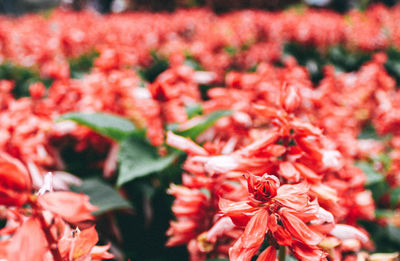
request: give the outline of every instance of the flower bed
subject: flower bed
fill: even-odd
[[[397,88],[400,77],[400,5],[390,9],[376,4],[364,12],[354,10],[342,16],[330,11],[299,8],[278,12],[240,11],[218,16],[204,9],[179,10],[173,13],[129,13],[101,16],[96,13],[55,10],[48,16],[28,15],[18,18],[0,17],[0,211],[3,222],[0,232],[0,260],[126,260],[277,260],[397,260],[400,247],[400,94]]]

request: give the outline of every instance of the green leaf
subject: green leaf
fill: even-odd
[[[229,45],[225,47],[224,50],[229,56],[229,57],[233,57],[239,52],[238,48],[234,46]]]
[[[0,65],[0,79],[10,80],[14,82],[15,86],[12,91],[14,97],[19,98],[27,96],[30,96],[29,89],[30,85],[37,82],[42,82],[47,88],[51,85],[52,81],[51,79],[44,79],[40,77],[39,71],[37,67],[26,67],[22,66],[9,62],[5,62]]]
[[[382,182],[384,179],[383,175],[382,175],[378,172],[368,163],[363,161],[358,161],[360,162],[356,162],[355,165],[363,170],[363,171],[366,175],[366,181],[365,185],[369,185],[377,183]]]
[[[115,190],[109,185],[103,181],[97,178],[91,178],[83,181],[82,186],[72,186],[71,189],[72,191],[80,193],[84,193],[90,197],[90,203],[100,208],[94,212],[95,215],[99,215],[112,210],[123,209],[128,209],[132,208],[129,202],[125,199]]]
[[[219,110],[205,116],[202,122],[190,128],[183,131],[177,131],[177,134],[194,139],[204,132],[216,123],[216,121],[220,119],[222,117],[231,115],[233,112],[230,110]]]
[[[203,113],[203,109],[200,103],[198,104],[196,104],[191,106],[187,106],[186,108],[186,112],[189,119],[195,116],[200,115]]]
[[[400,229],[399,227],[391,226],[393,225],[388,225],[387,228],[387,235],[389,239],[393,242],[394,242],[398,245],[400,245]]]
[[[110,114],[100,113],[67,113],[58,118],[57,121],[71,120],[79,124],[87,127],[100,134],[113,139],[117,141],[120,141],[126,138],[130,135],[138,131],[132,122],[122,117]]]
[[[95,59],[100,55],[98,51],[94,50],[85,53],[77,57],[73,57],[68,59],[70,70],[70,74],[71,78],[81,78],[84,74],[89,72],[93,66],[94,62]]]
[[[397,211],[386,209],[376,209],[375,212],[375,217],[378,218],[389,218],[395,216],[397,213]]]
[[[204,70],[204,69],[198,61],[192,56],[186,56],[186,60],[185,58],[184,64],[191,67],[195,70],[199,71]]]
[[[390,192],[390,200],[391,206],[395,208],[399,203],[400,201],[400,187],[399,187],[392,189]]]
[[[359,134],[357,138],[358,139],[374,139],[379,140],[381,139],[377,133],[375,128],[372,124],[368,124],[364,126],[362,130]]]
[[[177,153],[173,153],[169,155],[164,157],[160,157],[157,153],[156,148],[155,148],[145,141],[133,136],[121,142],[120,146],[119,159],[119,173],[117,181],[117,185],[120,186],[134,179],[152,174],[153,173],[161,171],[168,167],[177,157]]]
[[[148,67],[140,69],[138,72],[141,77],[147,81],[152,82],[156,79],[159,74],[168,69],[169,65],[169,63],[168,59],[162,56],[161,56],[154,51],[153,52],[152,50],[150,54],[153,60],[151,65]]]
[[[355,166],[361,168],[366,175],[366,178],[365,187],[371,191],[373,195],[374,200],[377,201],[386,193],[388,192],[389,186],[384,177],[381,173],[377,172],[370,163],[364,161],[360,161],[355,163]]]

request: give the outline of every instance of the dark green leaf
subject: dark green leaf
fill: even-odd
[[[70,58],[68,59],[70,70],[70,74],[71,78],[81,78],[84,74],[89,72],[93,66],[94,62],[95,59],[99,56],[99,52],[95,50],[94,50],[87,52],[77,57]]]
[[[196,138],[202,133],[208,129],[215,124],[216,121],[222,117],[231,115],[233,112],[230,110],[220,110],[212,113],[204,117],[203,121],[198,124],[197,125],[183,131],[176,132],[180,135],[194,139]]]
[[[360,161],[355,163],[356,166],[362,169],[365,174],[366,174],[366,178],[365,187],[371,191],[373,195],[374,200],[377,202],[384,194],[388,192],[389,187],[383,175],[375,170],[371,164],[367,162],[363,161]]]
[[[120,141],[132,134],[137,130],[132,122],[126,119],[116,115],[101,113],[67,113],[58,118],[57,121],[71,120],[77,123],[85,126],[100,134],[113,139],[117,141]]]
[[[387,226],[381,226],[375,222],[363,220],[357,221],[369,232],[371,239],[375,242],[376,248],[375,252],[392,252],[400,250],[400,228],[389,225]]]
[[[169,62],[166,58],[159,55],[154,51],[152,51],[150,55],[153,59],[152,64],[148,67],[142,69],[138,72],[141,77],[146,80],[150,82],[153,82],[157,77],[160,74],[164,71],[169,68]]]
[[[358,139],[377,139],[377,140],[381,139],[378,135],[375,128],[372,124],[366,124],[368,125],[364,126],[362,130],[359,134],[357,138]]]
[[[400,229],[399,227],[391,226],[393,225],[388,225],[387,228],[387,235],[389,239],[393,242],[394,242],[398,245],[400,245]]]
[[[156,149],[145,141],[137,138],[138,137],[131,137],[121,142],[119,156],[119,174],[117,182],[117,185],[120,186],[136,178],[142,177],[157,172],[164,170],[166,168],[176,159],[177,155],[174,153],[164,157],[160,157],[157,153]]]
[[[97,215],[104,213],[108,211],[120,209],[127,209],[132,208],[129,202],[125,199],[115,190],[109,185],[103,181],[99,179],[95,178],[89,178],[91,179],[84,180],[82,186],[72,186],[71,189],[72,191],[85,194],[89,196],[91,204],[92,204],[100,208],[93,213]]]
[[[50,79],[44,79],[40,77],[39,70],[35,67],[26,67],[14,64],[15,63],[6,62],[0,65],[0,79],[10,80],[14,82],[15,86],[12,91],[13,95],[17,98],[26,96],[30,96],[29,89],[30,85],[36,82],[43,82],[46,87],[49,87],[53,81]]]
[[[392,189],[390,192],[390,202],[392,207],[396,207],[399,204],[400,200],[400,187],[399,187]]]

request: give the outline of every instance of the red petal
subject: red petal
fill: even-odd
[[[297,118],[295,118],[290,121],[290,126],[297,132],[295,133],[302,134],[307,136],[309,135],[318,136],[322,135],[322,130],[314,126],[310,123],[303,121]]]
[[[301,261],[321,261],[326,260],[326,254],[322,250],[315,246],[308,246],[299,242],[295,242],[292,249],[295,256],[295,257]]]
[[[175,134],[171,131],[167,131],[167,136],[166,143],[172,147],[176,148],[183,151],[188,154],[193,155],[207,156],[209,154],[208,153],[204,148],[200,146],[190,139]]]
[[[257,210],[257,209],[249,205],[244,201],[236,202],[221,198],[219,201],[219,207],[222,213],[225,215],[230,217],[235,225],[240,226],[244,226],[249,222],[250,218],[254,215]]]
[[[279,164],[279,169],[280,175],[286,179],[286,180],[294,182],[298,182],[300,178],[300,174],[291,162],[283,162]]]
[[[242,156],[246,157],[250,157],[258,152],[259,152],[268,146],[276,142],[279,137],[279,134],[275,132],[270,132],[262,137],[262,139],[259,139],[250,144],[236,152],[238,153]]]
[[[281,219],[284,226],[289,232],[292,236],[304,243],[308,245],[317,245],[322,239],[319,235],[312,231],[304,222],[294,215],[288,211],[288,209],[283,208],[280,210],[281,214]]]
[[[90,255],[93,260],[97,260],[110,259],[114,258],[114,255],[106,251],[108,251],[110,247],[110,244],[102,246],[94,246],[91,251],[90,254]]]
[[[80,232],[76,239],[74,246],[73,253],[72,255],[74,259],[77,259],[90,253],[91,251],[98,241],[98,235],[96,231],[94,226],[91,227]]]
[[[274,247],[270,246],[268,248],[261,253],[257,259],[257,261],[276,261],[276,249]]]
[[[304,165],[299,163],[295,163],[295,166],[296,168],[300,173],[307,181],[316,182],[320,181],[322,180],[322,176],[318,175],[312,170]]]
[[[1,182],[0,187],[0,205],[4,205],[9,206],[15,205],[19,206],[24,204],[26,201],[31,188],[31,184],[29,174],[20,161],[12,157],[7,154],[0,152],[0,178]]]
[[[261,245],[263,243],[266,231],[267,231],[268,217],[268,211],[264,209],[260,209],[251,219],[247,225],[244,232],[238,240],[234,245],[229,251],[229,257],[231,261],[250,261]]]
[[[88,220],[92,220],[95,218],[90,214],[98,208],[89,203],[89,198],[87,195],[70,192],[53,192],[51,193],[47,193],[39,197],[38,200],[39,204],[45,209],[59,215],[68,222],[73,223],[77,223]]]
[[[12,238],[10,242],[7,247],[8,256],[8,260],[19,261],[24,261],[28,260],[33,261],[44,261],[44,256],[48,249],[45,236],[38,221],[32,218],[31,218],[24,222],[22,226],[16,233]]]
[[[308,193],[309,189],[308,185],[304,182],[294,185],[283,185],[278,188],[277,195],[274,199],[277,202],[284,207],[290,208],[295,210],[297,211],[301,211],[307,206],[309,198]]]

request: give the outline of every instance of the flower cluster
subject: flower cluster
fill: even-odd
[[[52,173],[47,174],[44,186],[36,193],[32,193],[32,184],[28,170],[21,161],[2,152],[0,156],[1,195],[0,204],[8,207],[1,209],[1,215],[7,218],[7,224],[0,230],[0,234],[3,239],[0,245],[0,258],[8,260],[51,260],[58,261],[67,260],[110,259],[114,256],[107,252],[110,246],[96,246],[98,236],[94,226],[89,223],[95,219],[90,213],[98,208],[89,203],[89,197],[83,194],[63,191],[54,192],[52,185]]]
[[[129,178],[151,178],[150,184],[158,188],[170,177],[149,176],[164,171],[166,163],[183,162],[181,181],[170,185],[167,192],[175,198],[171,208],[175,217],[166,232],[168,247],[186,245],[192,261],[227,257],[233,261],[282,259],[289,255],[301,260],[396,260],[397,254],[369,254],[380,247],[363,223],[400,228],[400,131],[400,93],[388,67],[387,47],[400,48],[400,32],[397,25],[400,18],[400,5],[391,9],[375,4],[364,12],[352,11],[344,15],[325,10],[295,9],[280,12],[240,11],[219,16],[203,9],[182,10],[167,14],[127,13],[102,16],[87,11],[76,13],[59,9],[46,18],[39,15],[29,15],[17,18],[0,17],[0,215],[7,223],[0,231],[0,260],[84,260],[111,259],[110,245],[96,246],[99,239],[92,214],[97,208],[91,205],[87,195],[69,192],[69,185],[79,183],[80,179],[66,172],[69,163],[65,152],[87,155],[87,169],[102,170],[107,182],[120,184],[121,169],[128,173]],[[294,57],[283,55],[283,45],[289,41],[315,47],[322,57],[333,45],[341,45],[352,51],[372,52],[371,58],[356,70],[345,72],[332,64],[324,66],[321,80],[312,82],[310,61],[306,67]],[[94,118],[82,127],[79,121],[55,121],[63,115],[72,112],[87,116],[91,113],[106,114],[114,120],[115,127]],[[36,78],[25,80],[7,74],[9,63],[36,71]],[[94,53],[87,70],[76,70],[74,62],[85,59]],[[133,163],[124,165],[122,151],[133,153]],[[130,187],[126,186],[120,190],[132,202]],[[113,222],[112,237],[121,242],[118,230]],[[151,202],[143,196],[145,208]],[[117,127],[119,121],[123,122],[122,130]],[[376,215],[384,209],[385,215]]]
[[[77,13],[64,10],[56,10],[47,18],[36,15],[29,15],[14,19],[4,17],[0,19],[1,28],[0,35],[1,46],[0,53],[0,61],[11,60],[25,66],[38,66],[43,76],[61,79],[65,79],[69,77],[68,58],[77,56],[94,49],[100,51],[100,58],[95,62],[98,67],[106,70],[131,66],[148,66],[151,61],[150,51],[157,50],[170,58],[172,62],[179,61],[187,52],[200,61],[201,66],[210,71],[221,73],[230,67],[250,68],[260,62],[277,61],[281,56],[281,44],[287,41],[295,41],[300,43],[313,45],[321,49],[338,44],[343,44],[351,48],[371,51],[384,49],[390,46],[400,47],[400,34],[397,25],[400,18],[399,6],[390,9],[381,5],[375,5],[365,12],[351,11],[343,16],[332,11],[307,9],[291,9],[283,12],[245,11],[235,12],[222,16],[217,16],[209,11],[200,9],[182,10],[170,14],[160,13],[156,14],[134,13],[99,16],[88,11]],[[13,28],[12,32],[6,28]]]

